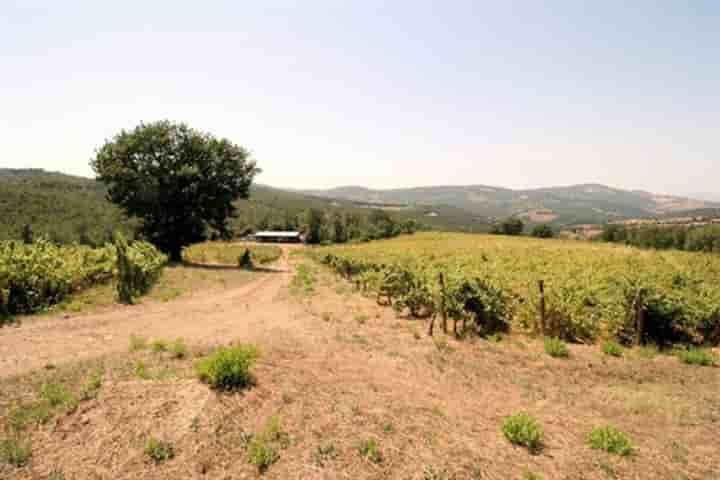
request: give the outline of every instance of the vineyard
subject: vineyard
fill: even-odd
[[[30,245],[17,242],[0,242],[0,318],[11,315],[33,313],[43,310],[61,301],[69,295],[97,283],[104,282],[117,277],[119,273],[118,251],[115,245],[108,244],[100,249],[77,245],[59,246],[45,239],[40,239]],[[122,264],[132,277],[133,294],[137,295],[150,286],[160,273],[167,259],[150,244],[138,241],[126,246],[123,241],[125,247]]]
[[[516,329],[588,343],[603,339],[614,339],[626,344],[717,343],[720,339],[720,256],[696,253],[644,251],[632,248],[597,243],[490,236],[436,233],[423,233],[391,240],[353,246],[313,249],[309,254],[356,284],[362,290],[377,296],[378,302],[415,317],[431,318],[430,334],[437,318],[453,322],[455,332],[473,330],[481,334]]]

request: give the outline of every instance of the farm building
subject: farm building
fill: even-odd
[[[289,243],[298,243],[303,240],[300,232],[294,231],[261,231],[254,234],[254,239],[259,242]]]

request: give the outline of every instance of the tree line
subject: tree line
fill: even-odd
[[[720,225],[709,225],[692,227],[682,226],[661,226],[652,225],[632,227],[627,227],[622,225],[610,224],[605,226],[600,239],[606,242],[621,243],[642,248],[665,249],[671,249],[700,252],[711,252],[720,253]]]

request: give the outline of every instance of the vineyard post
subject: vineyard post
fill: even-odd
[[[644,299],[645,293],[644,289],[640,289],[636,295],[635,304],[636,329],[635,334],[634,345],[637,346],[641,344],[645,328],[645,316]]]
[[[544,280],[538,280],[538,284],[540,295],[539,309],[540,321],[540,326],[541,334],[544,335],[546,334],[546,310],[545,293],[545,289]]]
[[[442,323],[444,333],[447,333],[447,315],[445,301],[445,292],[446,288],[445,283],[445,277],[443,272],[439,272],[440,296],[440,306],[443,325]],[[455,332],[457,336],[457,329],[455,323]]]

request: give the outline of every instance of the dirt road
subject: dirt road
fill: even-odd
[[[289,261],[290,246],[284,246],[281,260],[257,275],[255,280],[238,288],[216,292],[210,291],[165,303],[151,302],[134,306],[120,306],[110,311],[68,318],[61,315],[35,320],[24,325],[0,329],[0,378],[15,375],[48,365],[97,356],[116,351],[127,350],[130,335],[166,339],[183,338],[191,343],[213,344],[226,342],[235,338],[254,340],[279,327],[287,328],[298,305],[279,299],[292,276],[292,267]]]

